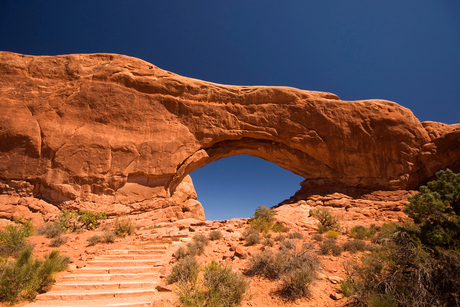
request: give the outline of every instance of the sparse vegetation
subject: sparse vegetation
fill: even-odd
[[[270,209],[265,206],[260,205],[255,211],[254,215],[250,218],[248,223],[251,227],[255,229],[259,232],[269,232],[272,228],[274,225],[276,212]]]
[[[328,231],[323,235],[327,238],[332,239],[337,239],[339,235],[338,231],[330,230]]]
[[[167,282],[170,284],[177,282],[181,282],[184,284],[195,284],[198,276],[199,268],[199,264],[193,256],[187,256],[182,258],[173,266],[170,274],[167,278]]]
[[[313,240],[321,242],[322,240],[323,242],[323,236],[319,233],[315,233],[312,237]]]
[[[106,220],[107,218],[106,213],[104,212],[100,212],[96,213],[85,210],[80,210],[78,214],[79,214],[78,220],[81,224],[81,228],[82,227],[87,230],[93,230],[99,226],[101,220]]]
[[[289,233],[288,235],[288,239],[301,239],[303,238],[303,234],[298,232],[292,232],[294,233]]]
[[[134,233],[135,229],[135,227],[132,222],[129,218],[123,218],[119,219],[118,216],[115,221],[114,228],[114,232],[117,237],[123,237],[123,238]]]
[[[245,229],[245,230],[242,234],[246,242],[246,245],[251,246],[257,244],[261,242],[261,237],[256,229],[251,227],[249,227]]]
[[[215,240],[220,240],[223,236],[221,231],[217,230],[214,230],[209,233],[209,239],[214,241]]]
[[[330,209],[322,207],[318,207],[310,211],[310,215],[318,219],[318,229],[320,233],[323,233],[328,231],[331,230],[339,231],[341,227],[340,226],[338,220],[339,220],[338,216],[333,215]]]
[[[9,261],[1,267],[0,284],[0,300],[13,304],[21,300],[33,300],[37,294],[47,291],[54,282],[56,273],[65,270],[69,262],[68,256],[61,256],[58,251],[53,251],[45,257],[44,261],[32,258],[32,248],[27,246],[19,255],[17,259],[13,261]]]
[[[374,241],[382,245],[370,254],[363,256],[361,265],[355,264],[350,265],[347,273],[348,277],[342,285],[345,294],[353,297],[353,303],[357,306],[460,306],[460,230],[460,175],[447,170],[436,173],[438,179],[420,187],[419,193],[409,198],[410,203],[406,206],[405,211],[414,222],[400,225],[391,224],[383,225]]]
[[[51,239],[49,246],[52,247],[59,247],[67,242],[68,238],[64,236],[59,235]]]
[[[264,246],[272,247],[274,245],[274,241],[270,238],[264,238],[264,241],[263,239],[262,243]]]
[[[309,248],[305,244],[300,251],[293,249],[282,249],[275,253],[269,250],[266,250],[256,254],[250,258],[250,263],[249,268],[246,273],[250,276],[259,275],[267,278],[271,280],[275,280],[282,279],[281,286],[278,292],[281,296],[289,300],[295,300],[302,297],[307,297],[309,294],[309,285],[314,278],[319,267],[319,262],[318,258],[309,252]]]
[[[16,224],[10,224],[5,227],[0,233],[0,254],[5,256],[9,256],[16,255],[26,248],[27,244],[25,239],[33,234],[33,227],[30,220],[21,223],[21,221],[19,220],[14,222]]]
[[[204,306],[209,307],[217,307],[221,306],[228,307],[239,306],[243,300],[246,292],[249,286],[249,282],[240,274],[232,272],[230,268],[221,266],[213,261],[204,268],[203,280],[201,282],[196,279],[190,282],[180,280],[177,288],[177,292],[180,302],[183,306],[190,307]]]
[[[109,243],[114,243],[115,241],[115,239],[116,235],[114,231],[112,231],[108,230],[103,233],[103,238],[104,242]]]
[[[38,229],[38,234],[40,235],[44,235],[48,238],[55,238],[61,235],[63,231],[59,224],[57,223],[47,223],[43,225]]]
[[[89,247],[90,246],[92,246],[97,244],[103,241],[103,239],[101,235],[97,234],[96,234],[94,235],[93,235],[87,239]]]
[[[367,228],[363,226],[354,226],[356,227],[352,227],[349,236],[352,238],[359,240],[368,239],[372,239],[372,238],[376,233],[377,232],[376,228],[371,226],[372,227]]]
[[[284,232],[289,232],[290,229],[288,227],[284,226],[282,222],[277,221],[277,223],[276,221],[272,228],[272,231],[277,233]]]
[[[290,250],[295,249],[296,245],[295,242],[289,239],[286,239],[281,242],[280,249],[286,249]]]
[[[343,248],[337,244],[335,239],[331,238],[328,238],[324,240],[324,242],[319,245],[320,247],[319,255],[326,255],[331,254],[335,256],[339,256],[343,251]]]
[[[366,248],[366,244],[364,241],[355,239],[356,240],[349,241],[343,244],[343,249],[352,253],[354,253],[360,251],[364,251]]]

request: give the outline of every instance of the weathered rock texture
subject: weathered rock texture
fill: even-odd
[[[87,208],[129,213],[168,208],[177,208],[171,216],[205,218],[187,174],[211,162],[231,155],[248,154],[273,162],[305,178],[302,191],[322,190],[384,190],[413,189],[433,176],[437,170],[449,167],[460,171],[460,125],[448,125],[437,123],[420,123],[409,110],[393,102],[380,100],[342,101],[334,94],[300,90],[286,87],[244,86],[226,86],[183,77],[160,69],[142,60],[121,55],[99,54],[51,56],[29,56],[0,51],[0,178],[7,187],[14,181],[31,184],[33,196],[62,208]],[[188,178],[181,188],[177,188],[184,178]]]

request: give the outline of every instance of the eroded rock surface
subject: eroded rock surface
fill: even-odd
[[[29,56],[0,51],[0,178],[6,186],[18,180],[31,185],[33,196],[61,208],[83,208],[113,212],[135,213],[175,208],[167,217],[186,218],[204,218],[203,210],[197,200],[190,179],[183,180],[190,172],[211,162],[231,155],[248,154],[273,162],[305,178],[303,192],[323,189],[360,190],[372,191],[377,190],[413,189],[433,176],[437,170],[448,167],[460,172],[460,126],[428,122],[422,123],[407,109],[393,102],[380,100],[342,101],[334,94],[279,87],[221,85],[180,76],[138,59],[121,55],[97,54],[50,56]]]

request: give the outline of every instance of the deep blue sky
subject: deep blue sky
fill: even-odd
[[[140,1],[95,0],[87,1],[40,1],[0,0],[0,50],[37,55],[102,52],[123,54],[141,58],[161,68],[186,76],[219,83],[241,85],[279,85],[336,93],[343,101],[375,98],[392,100],[412,110],[421,121],[430,120],[452,124],[460,122],[460,0],[381,1],[305,0],[293,1],[289,0],[177,1]],[[191,174],[208,219],[219,219],[250,216],[259,204],[271,206],[289,197],[298,189],[301,178],[271,163],[248,156],[236,156],[217,161]]]

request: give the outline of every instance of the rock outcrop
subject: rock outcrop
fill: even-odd
[[[423,124],[407,109],[393,102],[381,100],[342,101],[334,94],[285,87],[247,86],[227,86],[179,76],[136,58],[110,54],[95,54],[52,56],[29,56],[0,51],[0,178],[5,186],[11,187],[13,181],[31,185],[33,196],[61,208],[86,208],[128,213],[177,208],[167,217],[188,218],[205,218],[188,175],[194,170],[218,159],[237,154],[248,154],[268,160],[305,178],[302,186],[304,191],[340,189],[344,191],[413,189],[433,176],[437,170],[448,167],[460,172],[460,126],[428,122]]]

